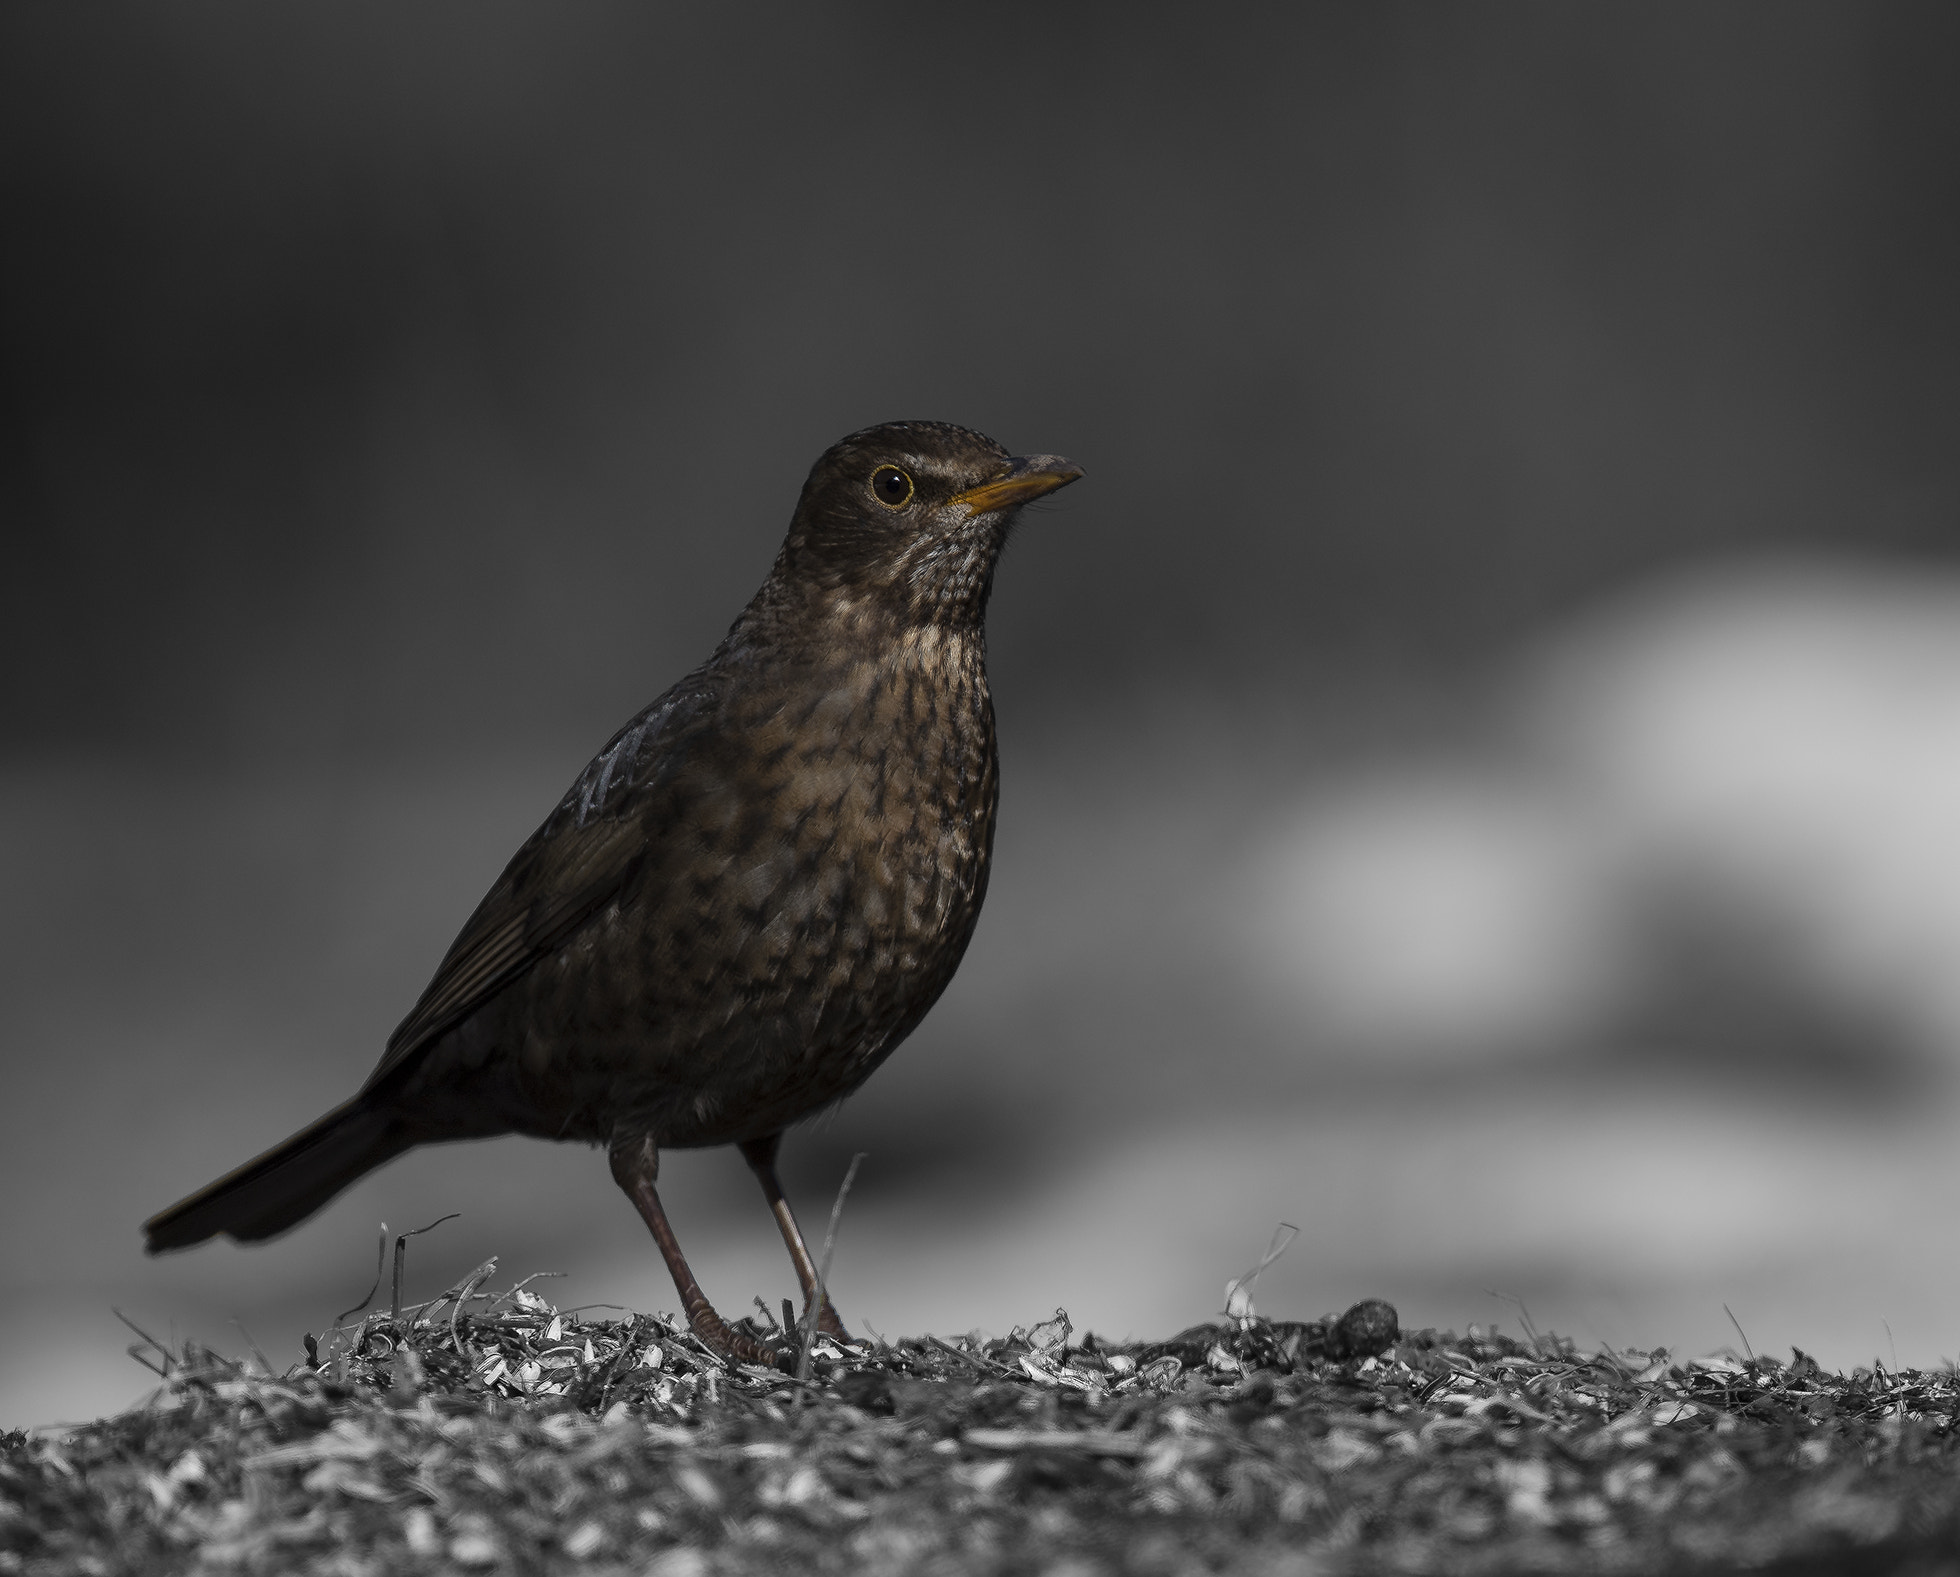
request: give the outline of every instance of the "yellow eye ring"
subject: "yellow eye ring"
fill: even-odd
[[[915,490],[912,478],[902,469],[894,465],[882,465],[875,469],[870,478],[870,490],[880,504],[891,510],[902,509],[912,499]]]

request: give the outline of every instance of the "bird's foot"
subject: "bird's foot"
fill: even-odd
[[[765,1343],[725,1321],[711,1307],[701,1306],[689,1310],[690,1327],[698,1339],[720,1356],[729,1361],[777,1369],[787,1373],[795,1372],[801,1347],[801,1324],[784,1334],[790,1339],[784,1344]],[[850,1343],[853,1339],[827,1298],[818,1319],[818,1331],[840,1343]]]
[[[818,1317],[817,1326],[818,1331],[841,1343],[849,1343],[853,1340],[826,1296]],[[806,1304],[803,1318],[808,1319],[808,1308]]]
[[[766,1344],[727,1323],[710,1307],[704,1305],[688,1309],[689,1324],[695,1336],[718,1355],[729,1361],[776,1369],[784,1369],[786,1359],[793,1364],[793,1357],[780,1348]]]

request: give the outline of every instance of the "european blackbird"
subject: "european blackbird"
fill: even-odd
[[[511,861],[467,923],[359,1093],[289,1140],[145,1223],[149,1252],[183,1248],[225,1232],[241,1242],[268,1239],[301,1222],[356,1179],[415,1145],[512,1133],[606,1145],[614,1177],[651,1228],[696,1334],[728,1356],[769,1363],[773,1351],[719,1318],[689,1269],[655,1191],[659,1149],[736,1143],[763,1186],[809,1306],[816,1270],[777,1178],[775,1162],[784,1127],[851,1093],[917,1025],[950,980],[971,937],[986,889],[997,797],[995,730],[984,659],[984,617],[997,561],[1020,507],[1083,474],[1059,456],[1012,457],[990,438],[946,423],[900,422],[867,429],[839,441],[813,466],[772,572],[711,657],[618,731]],[[826,1300],[822,1328],[844,1334]]]

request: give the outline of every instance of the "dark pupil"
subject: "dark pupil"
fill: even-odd
[[[879,497],[888,503],[897,504],[906,497],[908,490],[907,480],[902,472],[890,467],[881,468],[874,474],[873,485]]]

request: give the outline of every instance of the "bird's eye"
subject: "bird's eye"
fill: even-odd
[[[871,479],[871,489],[880,503],[891,509],[901,509],[913,497],[914,487],[912,479],[904,470],[892,465],[883,465],[874,470]]]

